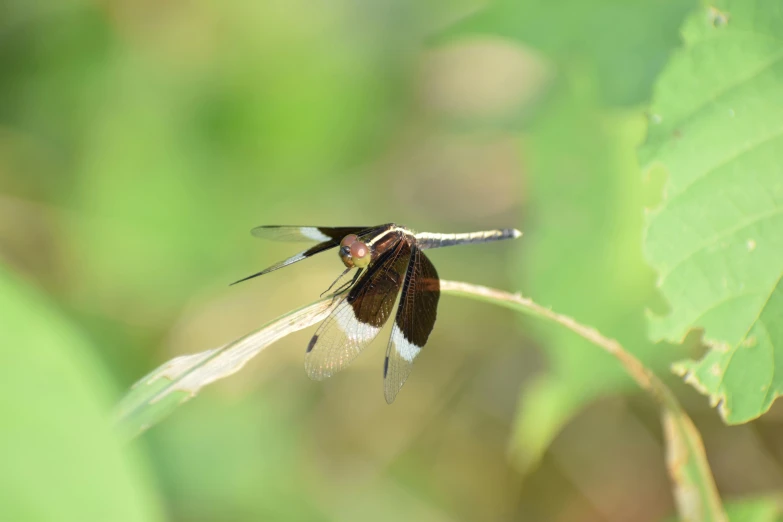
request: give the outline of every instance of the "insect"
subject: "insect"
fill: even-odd
[[[401,294],[384,361],[384,392],[387,403],[392,403],[409,375],[414,361],[426,343],[434,326],[440,293],[439,277],[435,268],[422,250],[464,244],[479,243],[518,238],[522,233],[515,229],[500,229],[468,233],[450,234],[415,232],[399,225],[391,223],[372,227],[261,226],[253,229],[251,234],[260,238],[284,241],[313,241],[315,245],[262,271],[240,280],[233,284],[257,277],[335,248],[346,268],[324,294],[355,268],[354,277],[337,288],[333,294],[339,301],[308,343],[304,366],[309,377],[315,380],[323,380],[346,368],[378,334],[391,315],[397,296]]]

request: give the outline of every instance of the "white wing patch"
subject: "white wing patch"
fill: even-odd
[[[347,367],[377,335],[381,329],[357,320],[352,306],[347,300],[343,300],[324,323],[320,326],[311,340],[305,359],[305,369],[308,376],[315,380],[322,380],[327,378]]]
[[[421,347],[419,347],[407,340],[399,327],[395,322],[392,331],[391,340],[397,353],[406,361],[410,363],[414,360],[421,350]]]
[[[283,264],[288,265],[306,258],[306,256],[302,254],[304,253],[299,253],[287,259],[283,262]]]
[[[372,340],[378,335],[380,328],[359,321],[356,317],[353,309],[349,304],[334,314],[334,319],[340,329],[347,338],[356,343],[363,343]]]
[[[300,230],[301,235],[305,237],[314,241],[319,242],[331,241],[333,239],[319,231],[317,227],[301,227]]]

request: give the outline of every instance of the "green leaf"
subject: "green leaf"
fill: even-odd
[[[671,307],[667,316],[650,318],[651,338],[679,341],[693,328],[703,328],[706,343],[712,347],[701,360],[680,362],[673,369],[708,396],[727,423],[744,423],[764,413],[783,390],[783,314],[783,169],[783,51],[783,15],[776,3],[758,2],[723,2],[716,8],[702,9],[689,20],[684,30],[686,44],[661,76],[651,111],[648,139],[639,156],[648,169],[666,170],[662,204],[649,213],[645,243],[646,256],[659,274],[657,285]]]
[[[671,50],[679,44],[679,29],[684,16],[697,5],[695,0],[666,0],[651,2],[644,0],[568,0],[555,2],[547,0],[500,0],[449,29],[440,39],[469,34],[491,34],[515,39],[540,50],[556,61],[565,64],[577,63],[593,72],[599,80],[601,98],[612,105],[632,105],[649,99],[653,82],[665,64]]]
[[[14,281],[0,267],[0,316],[4,319],[0,332],[0,417],[4,420],[0,433],[0,461],[2,465],[0,476],[0,521],[98,521],[135,522],[162,520],[162,513],[135,452],[122,447],[108,420],[107,407],[113,391],[104,372],[92,355],[92,349],[54,309],[33,291]]]

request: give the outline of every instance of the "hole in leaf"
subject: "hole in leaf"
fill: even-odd
[[[709,23],[715,28],[720,28],[724,27],[728,24],[729,16],[728,14],[721,11],[714,7],[710,7],[707,14]]]
[[[703,340],[704,328],[694,328],[688,331],[681,344],[692,359],[701,359],[706,354],[710,347]]]

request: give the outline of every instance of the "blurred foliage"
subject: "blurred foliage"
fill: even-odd
[[[701,360],[679,363],[676,370],[707,396],[728,423],[744,423],[766,412],[783,390],[783,379],[777,369],[783,362],[783,229],[783,148],[783,80],[780,56],[783,32],[783,14],[763,2],[722,2],[693,16],[684,29],[686,44],[661,77],[651,115],[650,136],[642,152],[645,163],[666,173],[662,204],[650,214],[646,240],[647,257],[659,272],[659,287],[671,306],[670,314],[652,321],[653,336],[678,341],[692,328],[701,328],[711,349]]]
[[[33,520],[83,520],[144,521],[163,520],[161,510],[149,480],[149,472],[138,460],[136,452],[124,452],[106,417],[115,392],[104,371],[95,361],[95,349],[78,334],[45,299],[20,284],[3,270],[0,274],[0,314],[4,320],[0,332],[0,416],[3,423],[0,436],[3,457],[0,478],[0,520],[16,521]]]
[[[730,522],[780,522],[783,518],[781,514],[780,500],[776,498],[763,497],[761,498],[751,498],[743,499],[727,503],[726,508]],[[678,518],[669,518],[667,522],[677,522]]]
[[[611,105],[638,103],[649,97],[655,77],[679,39],[677,28],[694,2],[686,1],[629,4],[610,0],[598,2],[498,2],[457,25],[443,36],[449,38],[472,33],[501,34],[546,51],[557,64],[559,79],[520,145],[528,162],[530,214],[524,257],[520,262],[521,287],[536,301],[598,328],[601,332],[619,340],[654,369],[663,370],[678,352],[648,342],[644,314],[654,299],[654,275],[641,258],[643,187],[637,167],[636,148],[643,139],[644,123],[639,112],[602,107],[602,102]],[[616,362],[560,328],[544,331],[549,347],[550,371],[535,378],[524,390],[511,448],[522,471],[535,464],[568,419],[586,403],[596,397],[635,387]]]
[[[345,373],[324,383],[310,383],[300,369],[307,334],[288,336],[238,375],[217,385],[125,450],[102,421],[119,390],[174,356],[220,346],[313,299],[332,281],[336,259],[316,259],[230,290],[225,284],[292,253],[283,246],[255,243],[246,231],[257,224],[358,224],[397,221],[421,230],[464,231],[515,225],[527,234],[518,244],[446,249],[431,256],[442,277],[516,290],[617,338],[657,371],[680,352],[646,341],[643,309],[655,305],[653,273],[641,259],[643,186],[633,156],[643,133],[642,113],[657,75],[680,42],[678,28],[695,2],[588,1],[448,2],[385,1],[283,2],[12,0],[0,4],[0,240],[3,334],[0,518],[23,520],[196,520],[449,520],[654,521],[674,513],[656,410],[623,395],[633,389],[617,365],[566,333],[515,321],[512,313],[461,300],[442,298],[436,330],[399,399],[389,408],[382,398],[380,350],[375,346]],[[783,487],[781,474],[754,472],[753,484],[729,462],[763,461],[779,467],[783,454],[774,410],[752,429],[771,434],[731,445],[730,456],[710,453],[721,493],[746,496]],[[715,423],[686,390],[682,395],[703,432],[708,452],[734,433]],[[754,52],[752,30],[747,40],[722,50],[738,61]],[[753,30],[774,36],[776,17],[756,16]]]
[[[642,0],[595,0],[591,1],[569,0],[554,2],[543,0],[529,0],[522,2],[511,0],[500,0],[452,27],[444,33],[443,38],[474,33],[493,34],[518,40],[545,53],[548,57],[565,67],[566,81],[573,81],[569,69],[579,69],[596,82],[600,99],[610,105],[632,106],[648,101],[654,81],[666,62],[672,49],[680,44],[679,30],[685,14],[697,6],[696,0],[665,0],[653,2]]]
[[[163,488],[179,516],[187,520],[328,520],[332,518],[319,511],[317,481],[309,479],[302,451],[306,421],[302,416],[289,417],[263,395],[253,394],[244,399],[227,403],[218,398],[205,396],[184,411],[169,428],[162,433],[159,442],[163,473],[161,477]],[[224,481],[215,481],[214,476],[230,478]],[[204,418],[214,419],[205,426]]]
[[[595,110],[592,92],[588,85],[585,90],[560,99],[557,106],[524,145],[530,160],[530,194],[535,207],[527,245],[524,280],[528,295],[539,302],[597,328],[604,334],[615,338],[654,369],[663,369],[676,353],[663,346],[656,347],[646,339],[644,311],[654,290],[652,274],[641,260],[641,179],[632,175],[635,171],[634,147],[640,141],[640,119],[624,114],[605,114]],[[563,329],[547,328],[543,333],[549,346],[550,369],[531,383],[521,397],[521,414],[514,442],[520,463],[537,460],[566,421],[587,402],[601,395],[636,388],[616,362]],[[544,421],[538,415],[540,403],[548,404],[549,411]]]
[[[727,507],[730,522],[743,522],[747,521],[760,522],[780,522],[783,518],[783,514],[779,499],[767,498],[762,498],[758,499],[750,499],[729,503]]]

